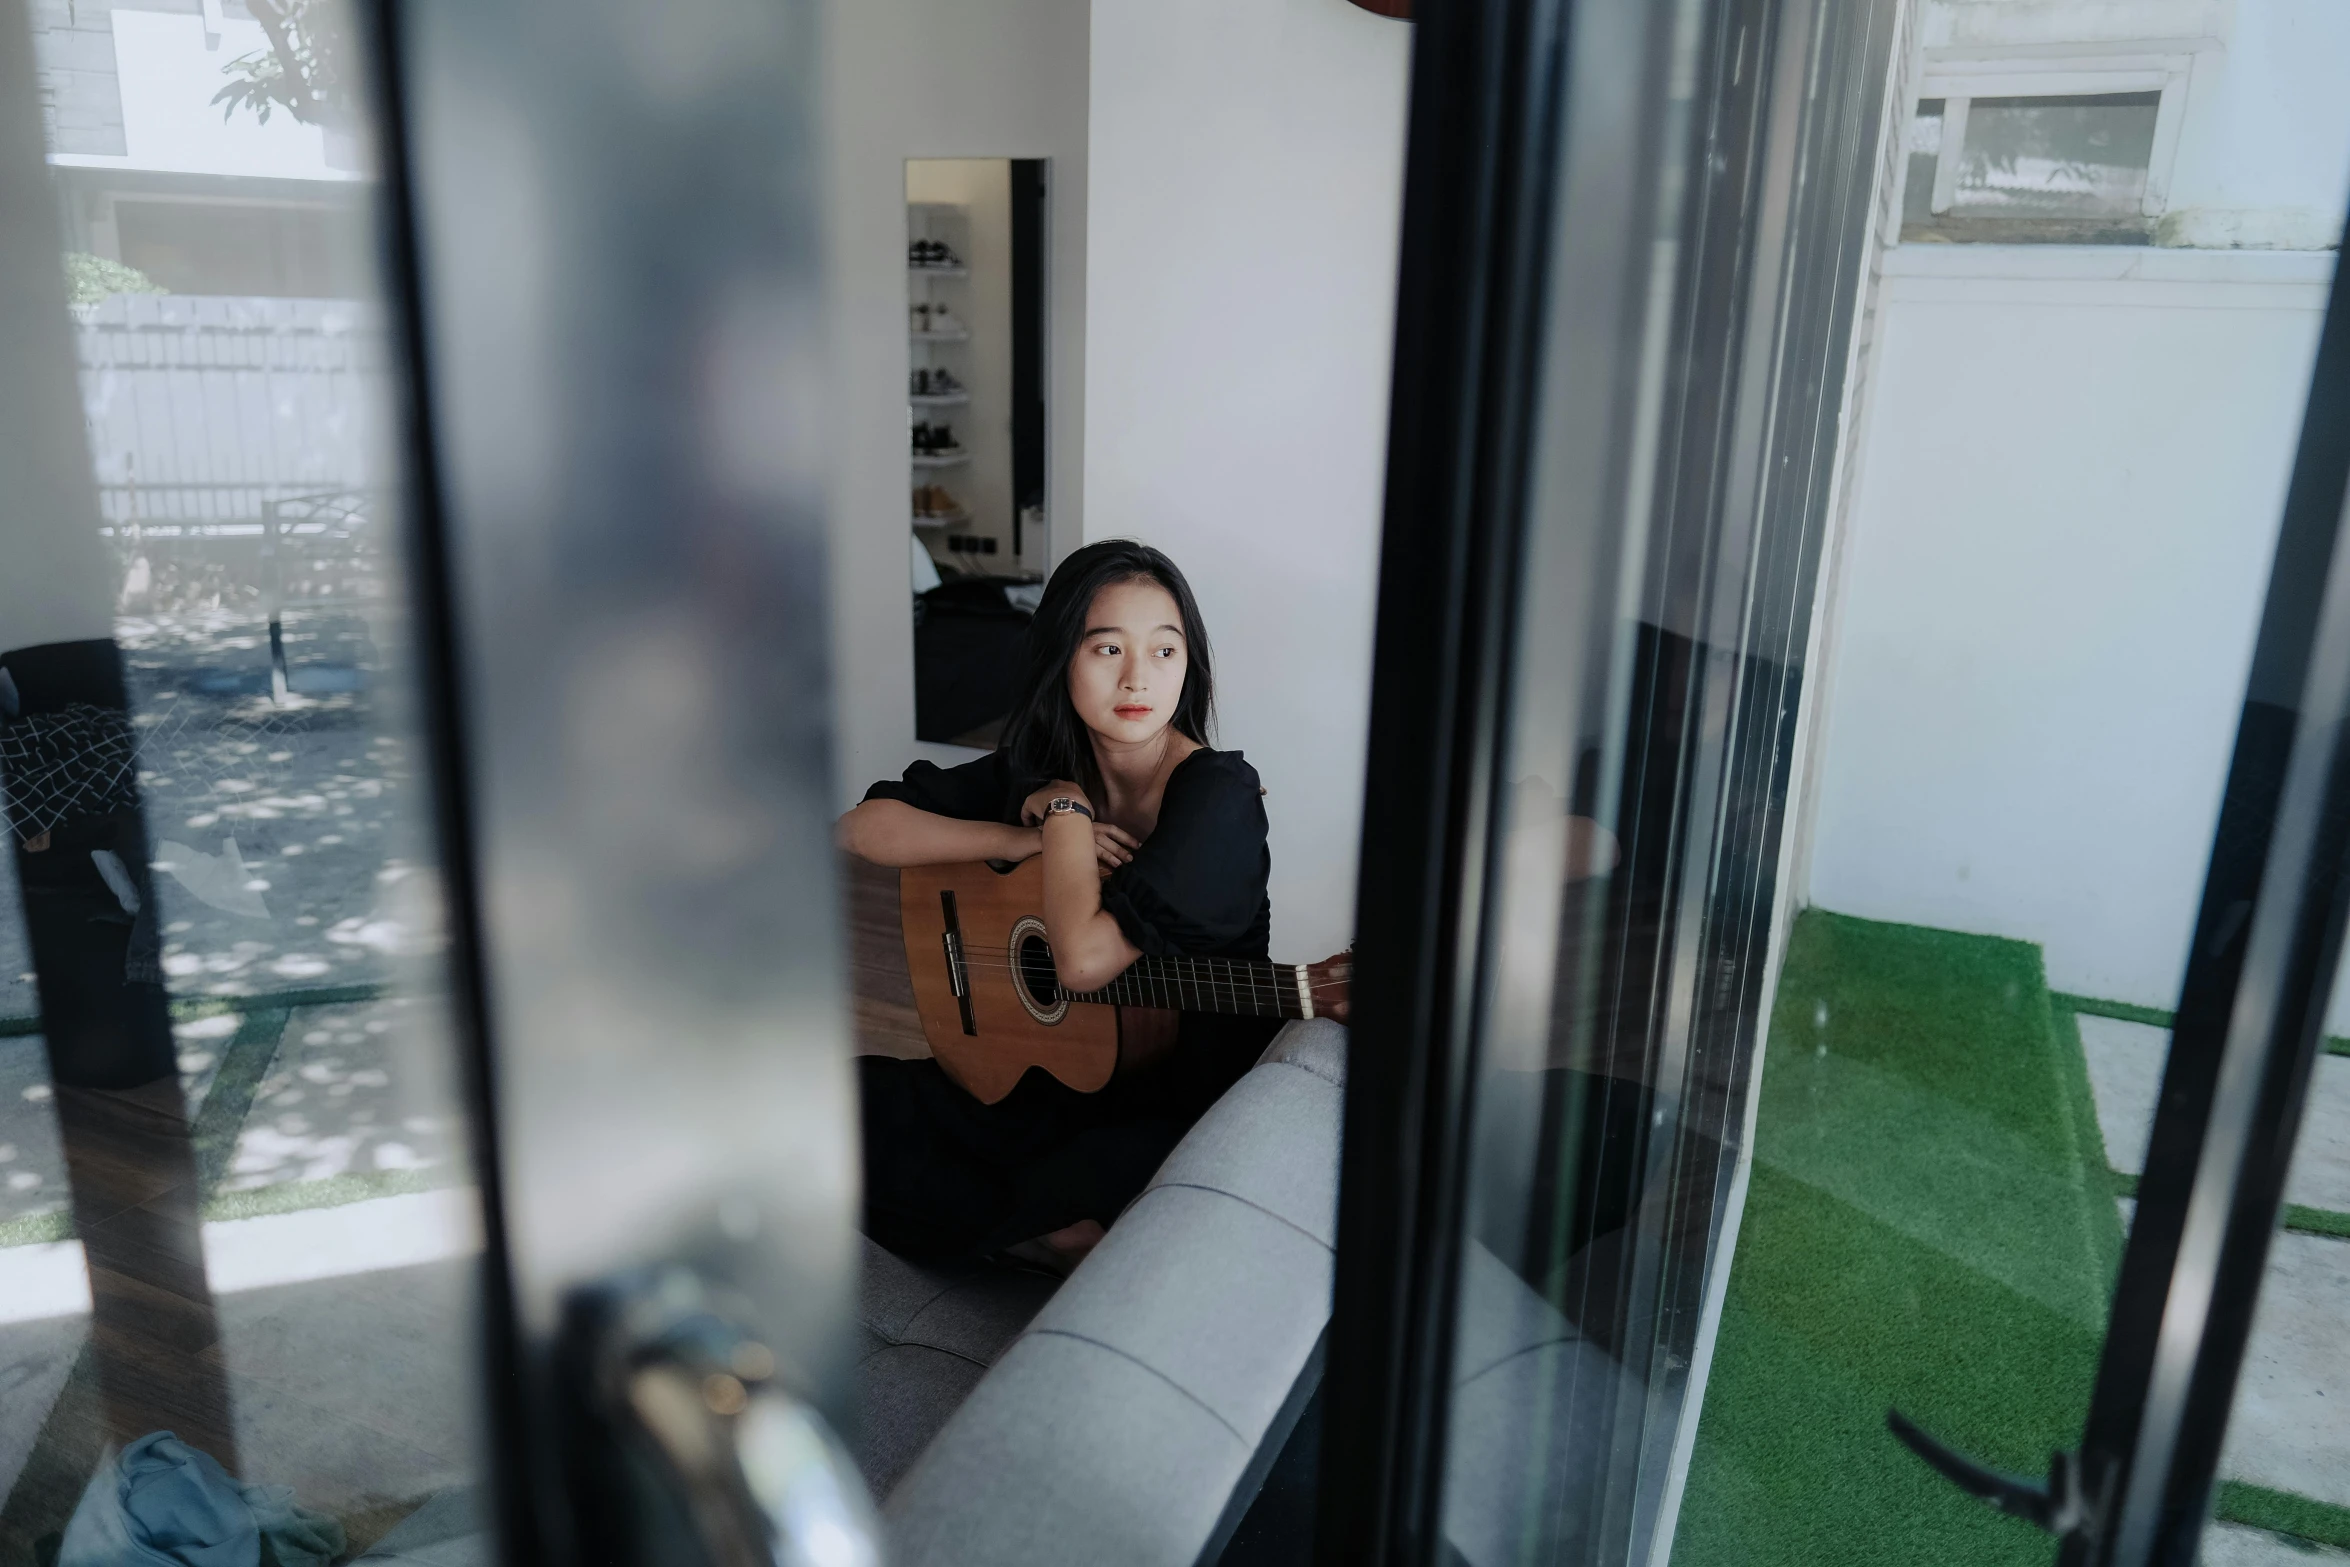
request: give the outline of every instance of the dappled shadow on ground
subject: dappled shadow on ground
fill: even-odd
[[[224,1196],[294,1183],[329,1181],[342,1177],[397,1176],[419,1185],[461,1179],[462,1127],[454,1090],[439,1062],[447,1054],[440,1011],[428,1002],[398,997],[372,1003],[304,1008],[290,1014],[271,1069],[260,1080],[219,1189]]]
[[[388,719],[374,629],[355,611],[313,610],[287,616],[284,637],[292,671],[333,672],[335,679],[300,679],[283,698],[271,695],[267,623],[258,616],[227,611],[123,621],[118,630],[128,672],[163,933],[163,967],[175,995],[247,995],[290,988],[384,981],[402,954],[429,950],[436,937],[435,905],[420,837],[427,810],[406,725]]]

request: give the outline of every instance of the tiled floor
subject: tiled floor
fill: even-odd
[[[2207,1530],[2200,1558],[2201,1567],[2343,1567],[2350,1562],[2350,1552],[2308,1546],[2264,1531],[2217,1523]]]
[[[2350,1507],[2350,1322],[2350,1240],[2287,1231],[2275,1237],[2222,1462],[2223,1476]],[[2080,1015],[2078,1022],[2108,1160],[2122,1174],[2140,1174],[2168,1039],[2167,1031],[2143,1024]],[[2288,1186],[2288,1201],[2350,1212],[2350,1057],[2321,1056]]]
[[[2084,1015],[2076,1018],[2089,1067],[2109,1163],[2121,1173],[2142,1174],[2146,1144],[2169,1040],[2168,1031],[2145,1024]],[[2350,1213],[2350,1056],[2324,1054],[2318,1059],[2285,1199],[2289,1202]]]

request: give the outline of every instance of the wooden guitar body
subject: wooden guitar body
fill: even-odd
[[[1123,1064],[1132,1067],[1172,1046],[1178,1014],[1170,1010],[1072,1000],[1060,993],[1044,938],[1042,858],[1032,858],[1001,872],[983,862],[913,867],[899,871],[899,903],[908,971],[925,1038],[942,1068],[979,1101],[1002,1101],[1032,1064],[1078,1092],[1098,1092]]]

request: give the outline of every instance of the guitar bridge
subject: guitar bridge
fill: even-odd
[[[958,1004],[962,1032],[968,1036],[976,1036],[977,1032],[971,998],[970,983],[964,952],[955,892],[942,889],[940,894],[945,924],[942,940],[951,990]]]

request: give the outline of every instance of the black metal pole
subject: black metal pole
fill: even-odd
[[[2081,1468],[2085,1494],[2101,1519],[2066,1543],[2065,1567],[2191,1563],[2209,1510],[2217,1463],[2341,950],[2350,848],[2350,552],[2341,549],[2346,485],[2350,478],[2350,275],[2336,271],[2150,1142],[2084,1440]]]

